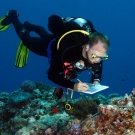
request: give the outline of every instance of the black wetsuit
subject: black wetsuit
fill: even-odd
[[[64,77],[63,73],[64,69],[63,63],[66,62],[74,64],[80,60],[83,60],[85,64],[86,69],[84,70],[91,69],[92,69],[92,77],[90,81],[91,82],[95,81],[93,79],[97,79],[101,80],[102,70],[102,60],[100,63],[92,64],[88,63],[86,59],[82,57],[82,46],[87,43],[88,43],[88,39],[87,36],[81,33],[72,33],[64,37],[60,43],[60,46],[58,52],[56,48],[57,46],[57,42],[62,35],[66,32],[71,30],[80,29],[84,29],[77,24],[73,22],[63,23],[62,19],[59,16],[53,15],[49,17],[49,26],[48,24],[49,30],[54,34],[49,34],[44,28],[40,26],[34,25],[30,28],[21,23],[17,18],[12,21],[13,24],[18,35],[22,40],[25,46],[26,46],[33,52],[41,56],[43,56],[47,57],[47,48],[49,43],[52,39],[56,38],[56,42],[53,42],[52,49],[52,56],[53,58],[50,67],[48,71],[48,78],[53,82],[61,86],[68,88],[73,88],[75,82],[71,81]],[[75,68],[68,74],[72,74],[71,75],[70,79],[74,79],[77,75],[79,73],[83,71],[83,70],[76,68]],[[33,31],[40,35],[40,39],[39,37],[32,37],[29,35],[29,31]],[[90,21],[89,24],[91,28],[91,32],[95,32],[96,31],[93,27],[92,23]],[[24,30],[27,29],[27,31]]]

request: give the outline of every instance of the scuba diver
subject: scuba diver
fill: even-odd
[[[48,27],[52,34],[50,34],[41,26],[36,25],[26,22],[23,24],[19,21],[17,11],[15,10],[10,10],[7,14],[0,19],[0,31],[6,30],[10,25],[12,23],[14,27],[17,34],[21,40],[18,48],[16,58],[15,65],[20,68],[25,66],[27,62],[29,50],[33,52],[38,55],[43,56],[48,58],[50,65],[49,69],[47,73],[48,75],[48,79],[62,87],[69,88],[79,92],[87,91],[89,87],[86,83],[80,82],[74,82],[73,80],[83,71],[89,70],[88,71],[92,70],[92,76],[89,82],[94,84],[99,85],[101,81],[102,71],[103,60],[107,60],[108,58],[107,52],[110,45],[108,37],[105,35],[96,31],[93,25],[89,20],[77,17],[78,18],[70,17],[62,18],[56,15],[51,15],[48,19]],[[29,35],[32,30],[41,37],[33,37]]]

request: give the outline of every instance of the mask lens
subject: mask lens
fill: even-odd
[[[101,60],[107,60],[108,59],[108,55],[106,53],[106,55],[102,57],[96,55],[96,53],[95,55],[91,49],[92,55],[91,53],[91,58],[95,59],[93,58],[99,58]]]
[[[91,55],[92,58],[96,58],[96,55],[94,54]]]

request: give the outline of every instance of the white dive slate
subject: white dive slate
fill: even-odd
[[[89,85],[89,89],[86,91],[82,93],[93,94],[106,89],[110,87],[109,86],[101,85],[94,86],[96,85],[89,83],[86,84]]]
[[[106,89],[110,87],[109,86],[101,85],[99,85],[95,86],[95,85],[90,83],[86,83],[89,87],[90,88],[86,91],[85,91],[81,93],[93,94]],[[69,90],[73,90],[71,89],[69,88]]]

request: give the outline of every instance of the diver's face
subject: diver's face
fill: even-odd
[[[88,62],[93,63],[91,64],[98,63],[102,60],[107,59],[108,59],[108,55],[105,53],[107,53],[107,49],[105,48],[104,47],[104,42],[103,44],[100,40],[98,43],[91,47],[88,45],[86,45],[86,56],[88,60]]]

